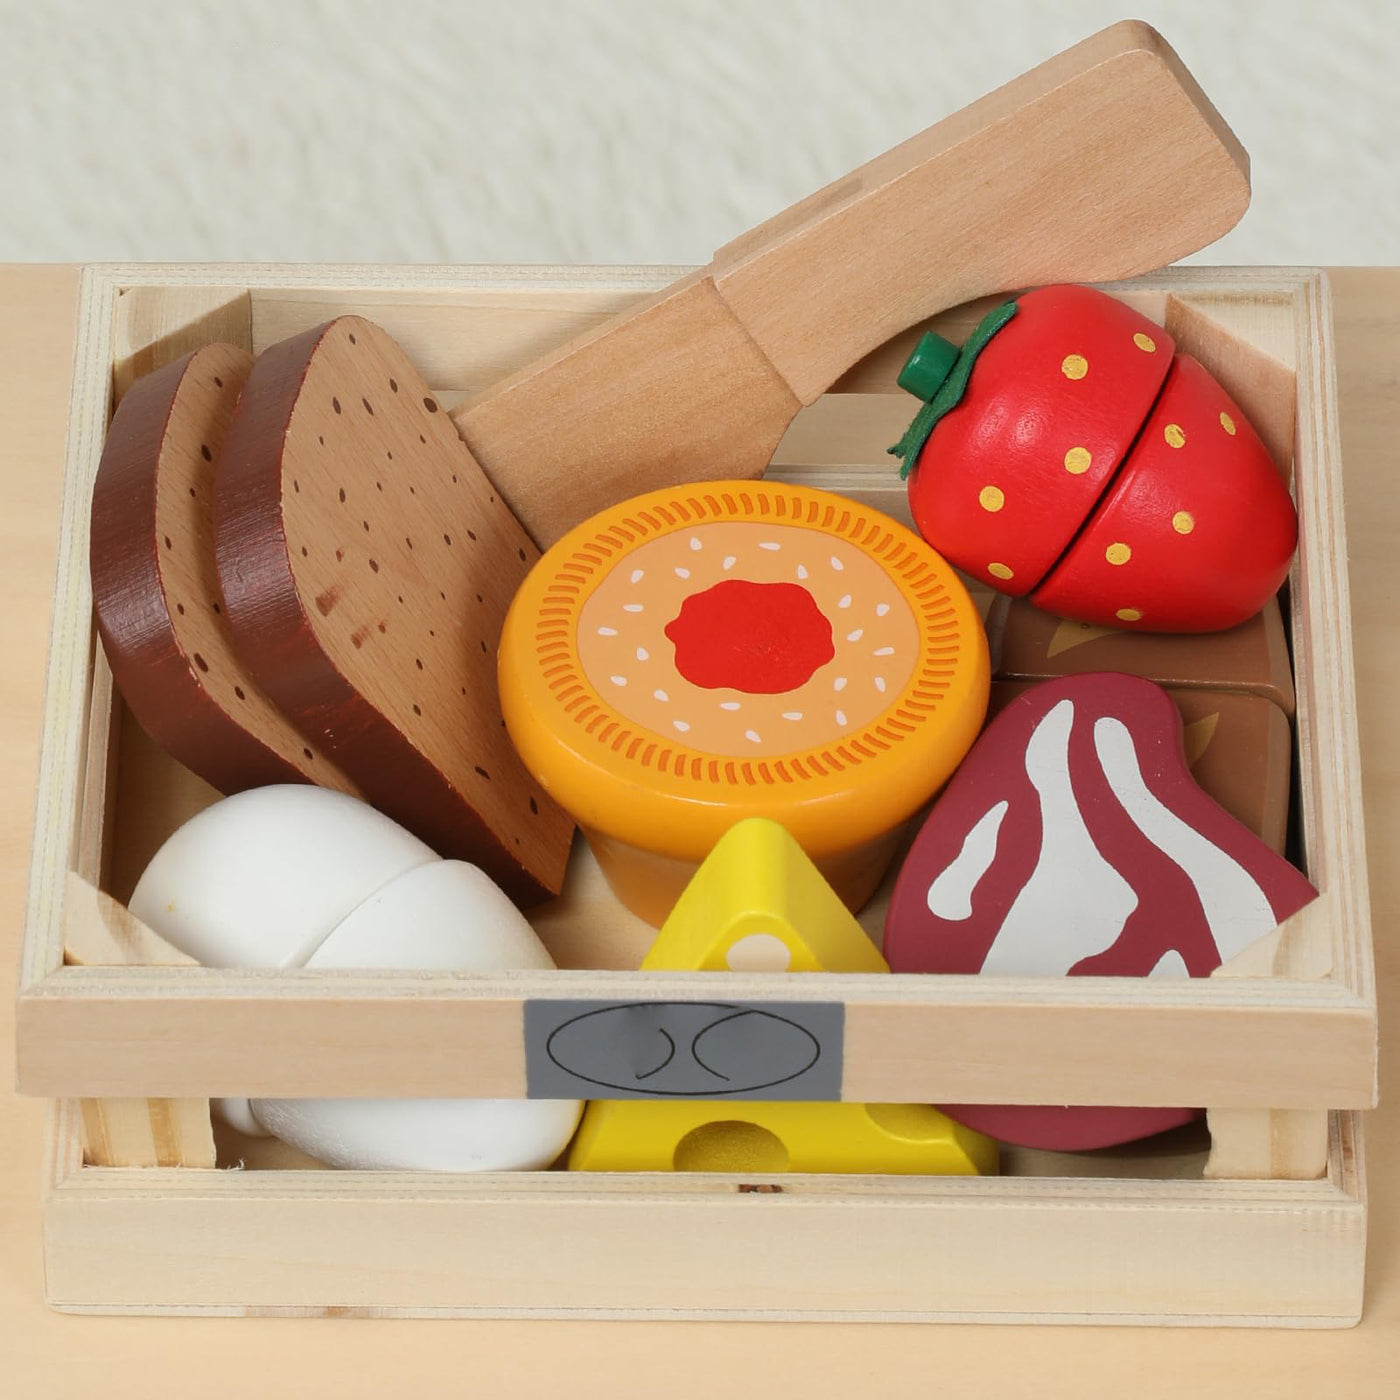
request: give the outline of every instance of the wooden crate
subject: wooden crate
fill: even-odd
[[[1298,692],[1296,798],[1302,858],[1322,897],[1210,979],[1191,981],[631,972],[652,934],[610,898],[585,852],[577,850],[565,895],[534,919],[562,969],[554,973],[236,972],[153,964],[161,954],[131,936],[121,903],[156,845],[213,792],[152,747],[121,708],[95,637],[85,555],[91,484],[113,400],[135,376],[213,338],[261,348],[341,312],[366,314],[397,336],[448,405],[667,282],[682,269],[434,269],[142,266],[89,268],[84,275],[32,875],[18,1012],[19,1088],[55,1099],[44,1203],[49,1301],[65,1311],[495,1316],[909,1319],[1344,1326],[1361,1313],[1365,1217],[1359,1113],[1375,1103],[1376,1032],[1327,279],[1312,270],[1176,270],[1107,289],[1167,326],[1218,375],[1293,467],[1302,538],[1288,593]],[[839,1001],[846,1015],[841,1096],[851,1101],[1208,1104],[1210,1124],[1138,1146],[1079,1156],[1007,1151],[999,1179],[530,1173],[456,1175],[327,1172],[288,1149],[220,1133],[220,1167],[95,1165],[101,1162],[210,1163],[208,1096],[518,1096],[526,1091],[521,1009],[527,999]],[[797,419],[775,455],[771,475],[843,492],[907,520],[903,487],[882,448],[905,426],[913,404],[893,383],[916,330],[867,357]],[[985,308],[973,304],[932,323],[959,340]],[[883,899],[863,919],[878,932]]]

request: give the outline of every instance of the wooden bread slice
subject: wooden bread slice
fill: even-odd
[[[561,888],[573,824],[528,775],[505,733],[496,684],[496,650],[507,607],[538,552],[487,479],[403,351],[385,332],[362,318],[347,315],[273,346],[260,356],[248,377],[221,454],[216,485],[216,553],[228,614],[240,652],[285,713],[353,775],[368,800],[447,856],[477,863],[520,903],[532,902]]]
[[[92,504],[90,563],[98,629],[117,685],[135,717],[156,743],[224,794],[270,783],[310,782],[354,793],[357,787],[280,713],[239,659],[222,605],[215,566],[212,512],[214,465],[234,406],[253,361],[247,351],[230,344],[210,344],[134,382],[123,397],[112,422],[97,473]]]

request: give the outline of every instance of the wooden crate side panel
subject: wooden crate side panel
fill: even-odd
[[[1374,1019],[1371,1010],[1330,985],[1245,979],[1169,985],[1105,978],[1046,980],[818,974],[779,982],[759,974],[675,974],[627,972],[473,973],[223,972],[199,968],[64,968],[24,994],[17,1010],[20,1090],[46,1096],[447,1096],[518,1097],[526,1093],[522,1005],[527,999],[592,998],[610,1001],[841,1002],[845,1004],[843,1098],[859,1102],[1073,1102],[1277,1108],[1369,1107],[1374,1099]]]
[[[738,1192],[727,1195],[421,1196],[405,1185],[368,1200],[352,1193],[60,1193],[47,1210],[45,1231],[49,1301],[62,1309],[575,1316],[1028,1321],[1346,1326],[1359,1317],[1364,1239],[1363,1209],[1320,1182],[1311,1196],[1265,1203],[1113,1189],[1113,1184],[1056,1181],[1042,1191],[956,1192],[924,1200]]]
[[[251,297],[247,288],[195,285],[178,287],[137,286],[120,291],[116,299],[112,357],[113,392],[117,402],[135,379],[159,368],[204,345],[215,342],[231,343],[246,349],[252,349]]]
[[[216,1156],[208,1098],[87,1098],[80,1101],[85,1162],[112,1167],[215,1167]],[[69,964],[86,966],[155,965],[197,965],[151,932],[118,903],[73,873],[67,883],[65,917],[65,959]]]
[[[1356,1322],[1361,1306],[1365,1237],[1363,1150],[1358,1115],[1333,1115],[1328,1181],[1304,1184],[989,1178],[776,1177],[784,1192],[745,1192],[739,1178],[717,1176],[539,1173],[474,1177],[403,1173],[127,1171],[82,1167],[73,1104],[50,1111],[45,1214],[46,1287],[51,1305],[73,1312],[348,1315],[891,1320],[1339,1327]]]
[[[82,865],[93,868],[95,851],[83,848],[79,832],[89,755],[86,748],[94,715],[92,677],[95,637],[87,562],[88,518],[92,483],[106,430],[110,397],[111,327],[116,290],[99,270],[85,269],[80,279],[73,385],[71,392],[51,638],[43,714],[34,829],[19,980],[21,992],[62,965],[62,911],[66,874]],[[99,713],[96,717],[98,732],[105,735],[107,720]],[[106,750],[93,758],[107,772]]]
[[[1307,867],[1316,884],[1339,899],[1339,916],[1333,921],[1332,977],[1373,1007],[1376,997],[1359,746],[1343,482],[1338,421],[1330,285],[1320,272],[1299,292],[1305,308],[1297,318],[1298,436],[1295,446],[1295,491],[1300,521],[1300,551],[1290,576],[1294,665],[1297,696],[1298,779]]]

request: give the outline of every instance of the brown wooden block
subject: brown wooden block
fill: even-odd
[[[117,685],[138,722],[162,748],[225,794],[268,783],[309,781],[351,792],[357,789],[344,773],[281,714],[235,651],[215,568],[212,511],[214,467],[234,406],[254,358],[233,344],[210,344],[134,382],[123,397],[109,430],[94,487],[90,558],[97,626]]]
[[[1275,703],[1258,695],[1172,687],[1166,688],[1182,719],[1184,749],[1192,777],[1210,797],[1263,840],[1274,852],[1282,854],[1287,838],[1292,761],[1292,735],[1289,720]],[[989,719],[1039,681],[996,681],[991,688]]]
[[[362,318],[347,315],[271,347],[257,359],[230,425],[216,483],[217,562],[230,620],[240,651],[288,716],[332,752],[371,802],[445,855],[477,863],[517,900],[531,902],[560,889],[573,825],[529,776],[506,736],[496,688],[496,650],[506,609],[538,552],[482,472],[402,350],[385,332]]]
[[[1269,699],[1291,718],[1294,708],[1294,690],[1288,649],[1278,602],[1272,599],[1261,612],[1247,622],[1226,631],[1207,634],[1165,634],[1131,633],[1063,619],[1042,611],[1021,600],[998,596],[991,605],[986,623],[995,679],[1041,679],[1111,670],[1152,680],[1166,687],[1253,693]]]

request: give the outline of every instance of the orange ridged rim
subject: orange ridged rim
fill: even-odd
[[[888,831],[918,810],[946,780],[975,738],[985,714],[990,675],[985,634],[968,594],[951,566],[912,532],[880,512],[828,492],[797,486],[724,481],[651,492],[615,506],[576,527],[546,552],[517,594],[506,620],[498,659],[502,707],[512,739],[540,784],[583,825],[657,853],[696,860],[740,817],[763,815],[782,822],[813,856],[846,848]],[[579,620],[588,600],[617,566],[644,543],[713,522],[749,522],[798,527],[845,542],[877,564],[914,614],[919,647],[910,675],[872,721],[826,741],[763,757],[706,753],[627,717],[591,684],[580,655]]]

